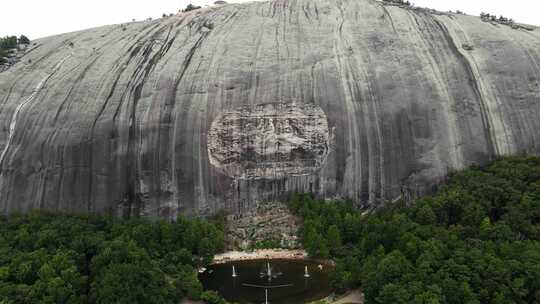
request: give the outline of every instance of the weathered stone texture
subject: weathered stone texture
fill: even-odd
[[[250,211],[240,214],[236,214],[228,216],[226,236],[226,245],[228,250],[249,250],[255,248],[262,243],[270,241],[274,243],[279,243],[281,247],[290,249],[301,248],[300,240],[298,236],[301,224],[301,220],[297,217],[293,215],[285,204],[272,202],[268,202],[259,204]]]
[[[312,174],[316,174],[326,159],[329,149],[329,135],[327,119],[321,108],[312,104],[277,103],[258,105],[253,108],[246,106],[235,111],[226,111],[220,114],[212,123],[208,136],[209,162],[226,174],[237,179],[277,179]]]
[[[370,0],[279,0],[267,2],[222,5],[159,20],[109,26],[37,40],[18,63],[0,75],[0,213],[26,212],[34,208],[75,212],[106,212],[121,215],[173,218],[178,214],[206,214],[222,209],[242,214],[260,202],[282,200],[290,191],[310,191],[323,198],[348,197],[365,206],[373,206],[402,197],[408,198],[431,192],[448,171],[486,162],[501,154],[540,153],[540,28],[530,31],[484,22],[473,16],[434,14],[386,5]]]

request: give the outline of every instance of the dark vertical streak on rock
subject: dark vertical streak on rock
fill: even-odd
[[[89,156],[89,169],[91,173],[93,170],[94,146],[94,134],[97,123],[107,107],[109,103],[116,91],[119,82],[131,60],[133,59],[134,53],[138,52],[140,46],[136,43],[137,45],[133,45],[128,49],[131,50],[133,46],[136,46],[136,48],[131,54],[128,58],[126,62],[120,64],[118,71],[115,73],[115,77],[110,90],[106,98],[103,102],[101,107],[98,112],[93,121],[90,129],[89,148],[90,151]],[[93,176],[91,175],[89,179],[88,192],[88,204],[87,208],[89,212],[92,208],[93,196]],[[111,209],[115,209],[117,206],[111,206]],[[122,94],[123,99],[124,94]]]
[[[137,108],[141,95],[142,89],[150,72],[154,69],[157,63],[169,49],[175,38],[174,36],[169,45],[169,39],[172,28],[170,26],[167,35],[159,50],[151,58],[150,55],[156,38],[161,34],[163,30],[157,31],[150,39],[151,43],[147,44],[143,52],[143,60],[134,73],[135,78],[134,82],[136,83],[133,90],[133,100],[130,104],[131,108],[129,115],[129,125],[127,143],[128,147],[127,152],[127,158],[126,179],[128,182],[128,198],[131,205],[129,214],[123,213],[128,216],[136,216],[140,215],[146,201],[142,197],[142,193],[140,193],[140,166],[139,162],[140,132],[139,123],[136,116]],[[142,71],[140,67],[145,67]]]
[[[142,89],[149,75],[155,68],[160,59],[164,57],[176,39],[176,35],[170,38],[173,27],[170,27],[164,42],[163,42],[161,47],[148,62],[145,67],[143,76],[135,87],[133,104],[130,121],[130,129],[128,143],[128,158],[136,158],[128,162],[134,164],[128,166],[128,176],[136,179],[130,185],[135,193],[131,195],[138,199],[143,195],[138,193],[140,190],[140,181],[141,177],[139,175],[141,171],[139,162],[140,156],[140,152],[135,152],[141,145],[141,141],[142,139],[140,135],[141,131],[139,127],[139,123],[135,116],[138,103],[140,99]],[[160,175],[154,176],[155,183],[150,189],[150,191],[158,193],[158,204],[159,206],[160,180]],[[144,202],[137,202],[141,204]]]
[[[188,52],[181,67],[179,74],[176,78],[174,83],[171,87],[167,103],[172,104],[171,113],[176,113],[176,102],[178,99],[178,88],[186,73],[196,52],[201,46],[204,40],[209,34],[209,32],[199,32],[200,35]],[[186,203],[194,204],[193,200],[194,198],[194,187],[193,178],[187,174],[182,174],[176,170],[182,170],[182,168],[177,166],[175,161],[172,161],[172,171],[175,176],[172,180],[177,182],[174,186],[178,190],[182,189],[183,193],[177,197],[183,197],[186,201]],[[172,136],[172,153],[171,158],[176,159],[176,138],[174,138],[175,130],[173,130]],[[177,202],[180,210],[185,210],[185,206],[181,206],[182,202]],[[187,184],[182,184],[181,180],[186,178],[188,179]],[[178,117],[176,115],[174,126],[176,128]],[[183,110],[183,114],[185,115],[187,111]],[[189,166],[193,166],[193,164],[189,164]],[[183,168],[184,172],[187,168]],[[180,135],[184,137],[184,134]]]
[[[73,90],[80,84],[86,75],[87,73],[99,57],[100,56],[96,56],[88,63],[73,83],[73,84],[69,89],[68,93],[61,104],[60,105],[57,110],[54,117],[53,122],[56,122],[66,103],[71,100]]]
[[[478,85],[478,81],[475,76],[473,72],[469,62],[465,56],[459,51],[458,46],[456,46],[453,39],[449,33],[447,28],[439,21],[434,18],[432,19],[438,26],[445,38],[452,51],[466,69],[469,79],[469,83],[474,92],[478,102],[481,112],[482,123],[484,127],[484,131],[485,137],[488,143],[488,153],[491,160],[498,155],[500,155],[500,151],[498,151],[497,145],[493,142],[494,138],[492,134],[491,124],[487,115],[486,102],[483,98]]]
[[[270,200],[284,200],[290,191],[311,192],[323,199],[352,198],[360,207],[375,207],[400,195],[405,199],[429,193],[448,170],[460,169],[473,163],[482,164],[499,152],[526,151],[540,153],[538,130],[540,54],[533,48],[540,43],[540,35],[485,24],[472,17],[459,16],[451,20],[418,10],[384,7],[374,0],[282,0],[206,8],[154,21],[111,26],[41,39],[20,63],[0,75],[0,117],[5,138],[10,115],[61,57],[73,55],[22,112],[0,173],[0,213],[25,212],[37,208],[67,212],[106,212],[127,217],[175,218],[177,214],[206,215],[221,209],[242,213]],[[212,149],[210,131],[218,116],[248,104],[318,106],[326,116],[329,142],[321,143],[316,136],[308,143],[329,152],[325,156],[304,148],[287,150],[287,143],[307,142],[289,140],[284,134],[306,134],[302,128],[319,132],[323,122],[296,120],[277,123],[281,117],[298,112],[294,110],[267,120],[273,126],[263,130],[262,141],[241,138],[234,144],[248,151],[239,161],[242,165],[238,171],[223,173]],[[298,157],[305,168],[314,160],[318,164],[308,171],[281,174],[277,168],[284,162],[288,170],[287,157]],[[219,146],[227,156],[238,150],[225,142]],[[466,52],[460,45],[469,42],[475,49]],[[241,179],[251,169],[257,178]]]
[[[364,100],[359,85],[359,80],[355,72],[359,67],[354,58],[352,46],[344,37],[343,31],[346,20],[342,1],[337,1],[337,7],[339,10],[341,18],[338,29],[338,50],[341,55],[340,64],[344,69],[344,75],[340,76],[345,78],[344,86],[345,94],[350,96],[352,109],[347,109],[354,112],[348,118],[349,122],[348,131],[353,133],[353,137],[348,140],[351,140],[349,153],[353,161],[354,167],[352,179],[352,185],[354,189],[352,198],[356,201],[369,202],[369,196],[370,188],[369,184],[370,174],[369,168],[370,156],[369,150],[370,148],[367,136],[369,136],[369,129],[366,124],[366,114],[362,108],[358,108],[358,106],[363,107],[368,100]],[[361,119],[356,118],[357,114]],[[358,174],[361,178],[356,178]],[[356,125],[359,121],[360,125]]]
[[[388,11],[385,6],[386,5],[380,4],[381,7],[384,13],[388,18],[390,22],[391,26],[393,30],[393,32],[397,34],[397,31],[395,27],[393,19]]]

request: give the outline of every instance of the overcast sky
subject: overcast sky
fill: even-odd
[[[149,17],[158,18],[164,13],[174,13],[188,4],[205,5],[212,3],[216,0],[92,0],[2,0],[0,7],[2,11],[0,19],[0,36],[25,34],[31,39],[104,25],[127,22],[133,19],[141,20]],[[427,7],[445,11],[450,10],[460,10],[471,15],[478,15],[483,11],[506,16],[522,23],[540,25],[540,0],[409,0],[417,6]],[[247,2],[247,0],[237,0],[232,2]]]

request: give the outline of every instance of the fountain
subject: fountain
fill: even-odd
[[[312,302],[325,297],[332,292],[329,282],[328,271],[318,271],[316,261],[265,259],[263,260],[233,261],[228,263],[218,264],[208,266],[208,270],[199,274],[199,278],[206,290],[214,290],[230,302],[244,304],[265,304],[269,303],[276,304],[294,304]]]
[[[269,262],[267,262],[267,276],[270,281],[272,277],[271,268]]]
[[[269,262],[267,262],[266,272],[266,276],[269,282],[270,281],[272,280],[272,272]]]
[[[260,273],[260,277],[263,278],[267,278],[268,282],[269,282],[281,275],[282,273],[273,269],[268,261],[267,261],[265,266],[266,266]]]

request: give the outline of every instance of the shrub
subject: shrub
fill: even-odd
[[[0,38],[0,49],[7,49],[16,48],[17,46],[18,40],[16,36],[7,36],[4,38]]]
[[[183,11],[184,12],[188,12],[194,10],[199,9],[202,7],[200,6],[196,6],[190,3],[190,5],[189,3]]]
[[[30,39],[24,35],[21,35],[19,38],[19,44],[30,44]]]
[[[7,54],[6,54],[5,50],[1,49],[0,50],[0,64],[4,63],[6,61],[4,57],[6,57]]]
[[[462,46],[463,48],[464,49],[468,51],[472,51],[474,48],[472,45],[464,43]]]
[[[208,304],[227,304],[227,303],[224,299],[220,297],[218,293],[214,291],[206,291],[201,294],[201,300]]]

